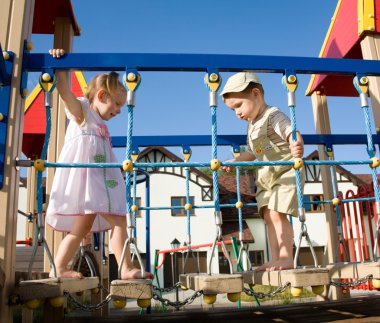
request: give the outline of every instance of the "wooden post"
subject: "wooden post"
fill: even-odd
[[[15,53],[12,78],[8,120],[4,175],[4,186],[0,193],[0,267],[2,267],[5,273],[5,279],[4,286],[0,291],[0,322],[12,322],[12,312],[8,304],[8,298],[14,290],[15,278],[14,270],[15,266],[16,231],[17,223],[19,179],[19,172],[15,166],[15,158],[20,156],[23,131],[24,110],[23,107],[24,101],[20,95],[20,88],[21,72],[24,44],[24,40],[30,40],[34,10],[34,0],[2,0],[0,7],[0,40],[3,50],[11,51]]]
[[[380,34],[370,34],[364,38],[361,42],[361,46],[363,58],[364,59],[380,60]],[[371,99],[372,111],[374,116],[375,128],[380,128],[380,77],[376,77],[372,76],[373,77],[369,77],[369,90]]]
[[[337,232],[337,222],[336,215],[331,204],[325,204],[326,225],[326,229],[328,233],[327,250],[327,263],[332,263],[339,262],[339,238]],[[316,134],[331,134],[330,124],[326,96],[316,92],[314,92],[311,96]],[[329,169],[327,165],[321,165],[321,170],[323,194],[325,199],[333,199],[333,192],[332,181]],[[333,288],[332,299],[340,299],[343,295],[340,288],[330,287]],[[318,148],[319,158],[321,160],[326,160],[327,158],[324,151],[324,148],[321,144]]]
[[[52,103],[51,120],[52,124],[47,159],[50,162],[56,162],[63,147],[66,127],[66,116],[63,103],[60,99],[57,91],[54,91],[52,95]],[[56,18],[55,23],[54,43],[53,48],[61,48],[68,52],[72,52],[72,46],[74,31],[70,18]],[[64,237],[64,233],[60,232],[54,232],[52,228],[46,225],[45,231],[45,235],[48,245],[51,250],[53,257],[56,253],[60,243]],[[46,189],[46,201],[48,202],[55,172],[55,168],[47,168]],[[44,262],[44,271],[50,271],[50,261],[45,253]]]

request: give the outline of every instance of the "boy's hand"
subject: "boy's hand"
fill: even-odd
[[[302,158],[303,154],[303,143],[299,141],[295,141],[297,142],[290,142],[290,150],[293,157],[298,158]]]
[[[65,55],[65,53],[64,49],[50,49],[49,52],[49,54],[55,58],[58,58]]]
[[[289,143],[289,147],[292,155],[294,158],[301,158],[303,157],[304,149],[304,144],[303,139],[300,133],[297,130],[296,135],[296,141],[293,141],[291,133],[288,138]]]

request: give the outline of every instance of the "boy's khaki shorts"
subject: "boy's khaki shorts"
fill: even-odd
[[[265,205],[268,209],[293,216],[298,216],[298,201],[295,174],[295,170],[286,166],[266,166],[259,169],[257,179],[257,189],[256,198],[260,216],[264,216]],[[303,188],[304,180],[303,173],[301,170],[301,183]]]

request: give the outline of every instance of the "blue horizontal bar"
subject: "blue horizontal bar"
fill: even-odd
[[[138,147],[161,146],[169,147],[172,146],[178,147],[185,146],[211,146],[212,140],[210,135],[180,135],[178,136],[133,136],[132,142],[134,146]],[[337,135],[328,134],[314,135],[310,135],[304,134],[303,137],[305,145],[351,145],[360,144],[367,145],[367,135],[362,135],[345,134]],[[223,146],[246,145],[246,135],[217,135],[217,142],[218,146]],[[120,148],[124,148],[126,144],[126,136],[114,136],[111,138],[113,147]],[[376,144],[380,144],[380,134],[372,135],[373,143]]]
[[[201,71],[206,72],[210,69],[216,69],[222,72],[234,72],[244,70],[253,70],[260,72],[285,73],[286,70],[302,74],[338,74],[353,75],[357,73],[369,75],[380,75],[380,61],[374,60],[348,59],[303,57],[246,55],[204,54],[175,54],[133,53],[79,53],[67,54],[63,57],[56,59],[50,55],[41,53],[37,54],[25,52],[24,55],[25,70],[30,71],[41,71],[45,69],[64,70],[70,69],[79,70],[102,71],[125,71],[126,67],[130,68],[134,68],[140,71]]]

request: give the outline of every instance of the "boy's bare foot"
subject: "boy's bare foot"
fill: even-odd
[[[294,269],[294,265],[293,260],[279,260],[272,263],[272,266],[266,268],[266,271],[274,271],[281,270]]]
[[[57,270],[57,277],[60,278],[77,278],[82,279],[84,278],[82,273],[71,270],[67,270],[61,271]],[[51,278],[55,278],[54,272],[52,269],[50,273],[49,272],[49,277]]]
[[[145,272],[143,278],[142,275],[141,270],[137,268],[132,268],[131,270],[122,272],[121,274],[121,278],[122,280],[141,279],[152,279],[154,278],[153,274],[149,272]]]

